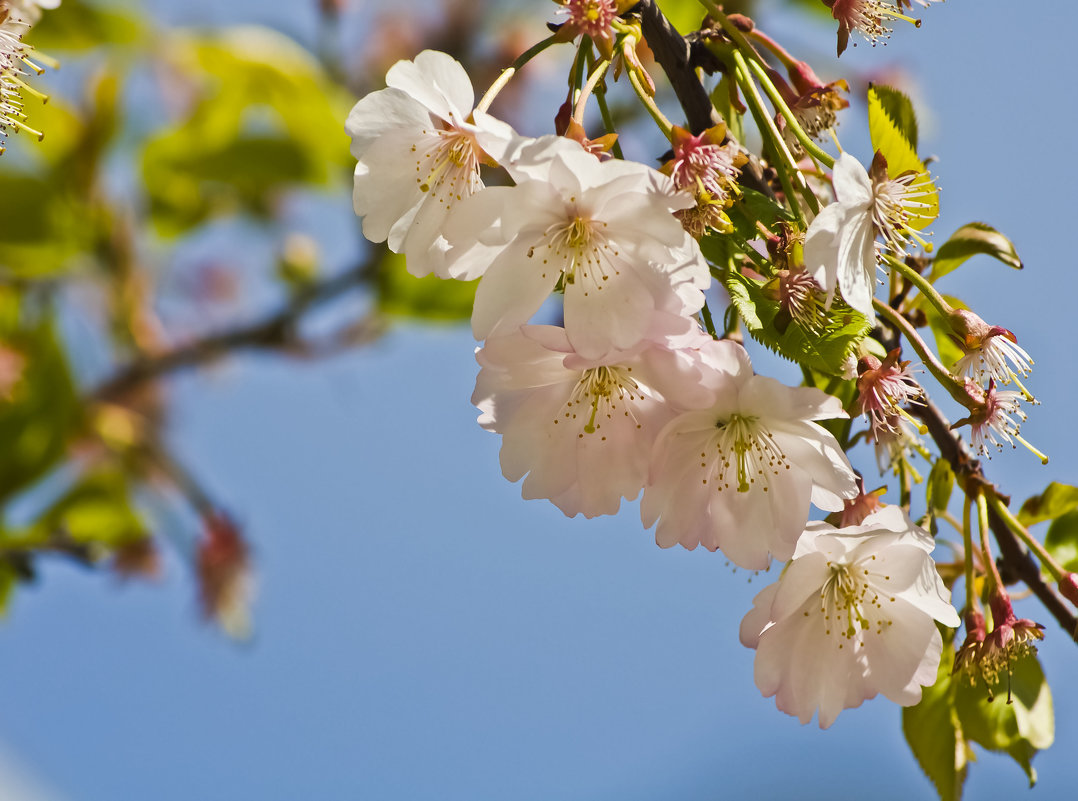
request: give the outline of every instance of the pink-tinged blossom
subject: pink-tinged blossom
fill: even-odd
[[[662,548],[680,544],[690,549],[702,544],[708,550],[720,549],[735,564],[750,569],[766,569],[772,557],[788,560],[807,522],[810,502],[827,511],[841,512],[844,500],[858,495],[855,473],[835,438],[814,421],[847,416],[838,400],[814,388],[788,387],[770,378],[754,375],[747,353],[738,343],[712,340],[700,349],[704,364],[711,369],[703,377],[713,394],[708,408],[686,412],[673,419],[659,435],[652,458],[650,478],[640,509],[645,528],[657,522],[656,541]]]
[[[894,433],[895,419],[909,415],[903,407],[908,404],[921,402],[924,392],[914,377],[909,362],[898,362],[900,351],[896,347],[881,361],[873,355],[864,356],[858,363],[857,396],[857,406],[860,413],[869,419],[873,440],[877,442],[882,432]]]
[[[417,277],[432,273],[448,278],[443,256],[450,243],[443,237],[444,221],[452,208],[483,187],[479,168],[484,154],[476,139],[480,132],[494,138],[513,135],[509,126],[485,114],[477,123],[470,122],[474,93],[463,66],[444,52],[426,50],[411,61],[398,61],[386,75],[387,88],[367,95],[350,112],[345,128],[352,139],[351,152],[357,159],[353,197],[355,211],[363,220],[363,235],[373,242],[387,241],[390,250],[405,255],[408,270]]]
[[[828,307],[837,286],[847,305],[875,321],[872,302],[877,280],[876,237],[881,237],[887,250],[900,259],[905,255],[905,240],[912,232],[908,224],[915,219],[921,219],[929,206],[924,199],[928,191],[919,180],[923,173],[908,172],[895,178],[888,178],[885,163],[878,152],[874,159],[871,176],[858,161],[844,152],[836,162],[833,174],[833,184],[837,200],[824,208],[811,223],[806,233],[804,248],[805,265],[826,290]]]
[[[843,709],[852,708],[880,694],[905,707],[919,702],[923,687],[935,683],[943,642],[935,621],[954,628],[961,623],[930,555],[935,541],[895,505],[869,516],[861,526],[838,529],[820,521],[809,524],[778,581],[761,591],[740,626],[741,643],[756,650],[754,680],[765,697],[775,696],[777,707],[807,724],[817,712],[819,727],[828,728]]]
[[[477,339],[512,331],[528,322],[555,288],[563,289],[565,329],[574,349],[586,358],[599,359],[610,351],[630,349],[643,337],[655,311],[685,316],[700,310],[711,275],[695,241],[687,235],[672,213],[693,203],[691,197],[675,190],[669,178],[643,165],[617,160],[601,162],[575,142],[561,137],[544,137],[537,140],[516,139],[494,155],[509,171],[517,186],[488,188],[460,206],[447,220],[446,237],[463,244],[449,252],[451,274],[482,275],[475,299],[471,326]]]
[[[921,22],[904,14],[887,0],[823,0],[824,4],[830,8],[832,15],[839,22],[837,54],[841,55],[847,47],[851,32],[857,32],[874,46],[882,39],[886,40],[891,35],[890,20],[895,19],[903,20],[920,27]],[[899,0],[900,7],[904,0]],[[922,0],[915,0],[922,4]]]
[[[1022,441],[1020,434],[1020,424],[1026,420],[1026,414],[1020,407],[1022,393],[1015,391],[1000,391],[996,390],[994,381],[990,381],[987,390],[982,392],[979,388],[967,382],[966,389],[972,397],[982,400],[981,405],[972,411],[970,415],[954,425],[956,427],[966,424],[970,425],[970,443],[975,452],[990,457],[992,448],[1001,451],[1005,443],[1013,448],[1017,447],[1015,440]]]
[[[472,401],[481,410],[480,425],[503,436],[500,458],[504,476],[515,482],[525,476],[522,491],[524,499],[547,498],[567,515],[583,514],[587,517],[616,513],[622,498],[635,499],[647,479],[650,450],[659,430],[683,404],[703,403],[708,397],[701,385],[697,354],[691,346],[707,338],[690,319],[673,317],[660,320],[669,333],[641,342],[628,351],[615,352],[600,360],[584,358],[573,349],[564,329],[551,326],[526,326],[511,334],[491,337],[475,355],[481,367]]]
[[[1010,331],[999,326],[990,326],[977,315],[965,309],[955,309],[950,316],[954,340],[965,355],[954,365],[955,372],[961,377],[968,377],[983,387],[992,379],[1000,384],[1011,384],[1019,375],[1024,378],[1031,374],[1033,362],[1028,353],[1018,345],[1016,336]]]

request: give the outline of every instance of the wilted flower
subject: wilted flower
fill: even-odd
[[[885,0],[823,0],[824,4],[831,9],[832,15],[839,23],[837,52],[839,56],[846,49],[851,31],[861,33],[874,47],[880,39],[888,39],[891,33],[890,20],[897,19],[905,21],[920,27],[920,20],[909,17]]]
[[[743,619],[740,631],[741,643],[757,650],[753,676],[764,696],[775,696],[778,708],[806,724],[817,711],[819,727],[828,728],[843,709],[852,708],[880,693],[904,707],[918,703],[923,687],[935,683],[943,642],[935,621],[956,628],[960,622],[930,555],[935,542],[897,506],[890,506],[867,518],[861,526],[839,529],[818,521],[809,524],[781,578],[755,596],[753,609]]]
[[[976,452],[991,457],[990,445],[1001,451],[1005,442],[1013,448],[1017,447],[1016,442],[1023,444],[1046,463],[1049,458],[1034,448],[1020,436],[1020,424],[1027,419],[1027,414],[1019,407],[1023,396],[1019,391],[996,391],[994,380],[990,380],[986,391],[967,380],[966,391],[975,404],[971,404],[971,414],[955,423],[953,429],[965,424],[970,425],[970,445]]]
[[[205,616],[215,620],[228,635],[237,639],[246,639],[251,633],[250,604],[254,589],[248,547],[239,530],[229,518],[220,512],[206,516],[204,535],[198,546],[195,566],[199,585],[201,605]]]
[[[974,313],[963,309],[954,309],[950,316],[950,321],[953,332],[952,338],[964,352],[963,357],[953,366],[958,376],[967,376],[982,386],[993,380],[1000,384],[1009,384],[1019,376],[1026,377],[1031,373],[1033,362],[1026,351],[1018,345],[1016,336],[1010,331],[999,326],[990,326]]]
[[[988,686],[996,684],[1001,673],[1010,675],[1013,663],[1017,660],[1036,651],[1036,641],[1043,639],[1044,626],[1029,619],[1017,619],[1008,595],[1002,587],[996,587],[989,600],[993,621],[992,631],[988,632],[980,648],[976,666]]]
[[[881,361],[870,353],[859,360],[857,386],[858,391],[857,404],[859,412],[870,420],[873,440],[878,440],[880,431],[894,432],[894,419],[909,416],[903,406],[920,401],[925,393],[913,376],[909,361],[898,362],[900,350],[896,347]]]

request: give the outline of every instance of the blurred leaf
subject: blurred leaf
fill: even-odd
[[[6,614],[10,601],[18,581],[18,573],[14,566],[7,560],[0,560],[0,615]]]
[[[27,41],[36,48],[50,54],[54,51],[82,50],[107,45],[115,46],[133,43],[143,35],[145,26],[138,14],[131,7],[122,8],[117,4],[90,3],[85,0],[64,0],[58,8],[46,11],[39,22],[34,25]]]
[[[1055,559],[1060,562],[1068,572],[1078,572],[1078,509],[1074,509],[1057,517],[1051,524],[1045,536],[1045,546]]]
[[[910,218],[907,224],[913,229],[922,230],[935,220],[939,213],[938,192],[916,150],[917,127],[912,108],[907,98],[896,90],[888,87],[873,85],[868,89],[868,115],[870,134],[873,149],[882,153],[887,161],[888,176],[895,178],[909,171],[920,173],[909,186],[910,192],[923,191],[928,194],[919,199],[928,205],[921,214]]]
[[[128,478],[122,470],[110,467],[96,470],[85,475],[46,512],[34,526],[43,536],[56,532],[62,532],[78,543],[97,543],[112,550],[146,538],[147,529],[141,517],[132,506]]]
[[[1042,521],[1056,518],[1068,512],[1078,509],[1078,487],[1051,482],[1040,495],[1030,497],[1022,505],[1017,515],[1018,520],[1025,526],[1031,526]]]
[[[836,304],[825,319],[826,324],[822,332],[809,331],[794,320],[783,320],[785,326],[780,333],[776,322],[781,310],[780,304],[766,296],[762,285],[736,271],[729,271],[725,284],[733,303],[752,336],[770,349],[803,366],[831,375],[841,375],[844,363],[872,328],[863,315],[849,309],[842,309]]]
[[[207,37],[177,36],[169,43],[169,59],[198,90],[189,115],[179,125],[161,132],[147,143],[143,155],[143,172],[154,222],[161,234],[170,235],[184,232],[214,214],[240,211],[257,216],[268,216],[279,193],[300,186],[326,186],[349,160],[347,138],[342,127],[349,103],[312,56],[284,35],[250,26]]]
[[[700,25],[704,18],[706,13],[702,5],[696,0],[657,0],[657,5],[678,32],[683,35],[699,29]]]
[[[56,186],[49,178],[26,172],[0,172],[0,265],[6,273],[20,277],[36,277],[55,273],[63,269],[73,257],[88,249],[92,240],[91,226],[84,206]]]
[[[954,270],[974,255],[983,254],[991,256],[1015,269],[1023,269],[1023,264],[1009,239],[985,223],[973,222],[961,227],[937,250],[928,280],[934,281]]]
[[[938,671],[936,683],[931,687],[924,688],[921,701],[917,705],[903,708],[902,713],[903,732],[913,754],[921,768],[934,785],[942,801],[958,801],[961,797],[971,755],[958,719],[953,700],[955,679],[950,675],[955,653],[949,642],[944,649]]]
[[[936,459],[929,476],[926,489],[928,514],[934,515],[947,510],[954,485],[955,477],[950,465],[944,458]]]
[[[386,314],[432,321],[464,321],[470,319],[477,281],[467,282],[441,279],[431,275],[419,279],[407,272],[404,256],[388,252],[379,266],[376,284],[379,310]]]
[[[21,353],[26,360],[23,375],[13,390],[11,401],[0,401],[0,444],[5,457],[0,460],[0,501],[6,500],[19,490],[32,484],[65,456],[68,441],[79,419],[80,407],[65,351],[56,337],[51,319],[47,317],[41,321],[10,331],[3,332],[5,343]]]
[[[995,699],[989,702],[986,687],[958,681],[955,688],[955,707],[964,732],[968,739],[991,751],[1008,753],[1023,768],[1032,786],[1036,780],[1036,773],[1032,767],[1031,760],[1037,751],[1050,747],[1054,740],[1054,714],[1051,693],[1035,653],[1018,658],[1010,665],[1010,673],[1002,670],[997,683],[991,687]]]

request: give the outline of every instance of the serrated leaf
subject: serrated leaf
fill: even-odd
[[[988,255],[1015,269],[1023,269],[1023,264],[1010,240],[989,225],[979,222],[971,222],[958,229],[936,252],[929,277],[929,281],[934,281],[951,272],[973,256],[980,254]]]
[[[1027,527],[1046,520],[1053,519],[1078,508],[1078,487],[1051,482],[1040,495],[1030,497],[1022,505],[1017,515],[1018,520]]]
[[[881,109],[894,124],[897,129],[915,152],[918,146],[918,126],[914,109],[911,101],[907,95],[892,87],[874,84],[870,88],[870,96],[874,96]]]
[[[868,90],[868,118],[872,147],[886,158],[889,177],[894,178],[911,171],[920,174],[909,185],[909,191],[926,193],[918,199],[928,205],[916,216],[912,217],[906,222],[909,227],[916,230],[922,230],[938,217],[938,191],[916,151],[916,124],[911,105],[906,112],[905,106],[895,99],[902,94],[888,87],[873,85]]]
[[[917,762],[935,787],[942,801],[959,801],[967,774],[968,760],[968,748],[954,708],[953,699],[955,681],[951,674],[954,652],[953,647],[947,643],[942,654],[935,685],[923,689],[921,701],[917,705],[904,708],[902,712],[903,733]]]
[[[1045,536],[1045,546],[1055,559],[1062,564],[1065,570],[1072,572],[1078,571],[1078,509],[1074,509],[1055,518],[1051,524]]]
[[[794,319],[782,318],[782,327],[775,325],[782,311],[779,303],[767,297],[761,284],[735,271],[730,271],[727,276],[725,284],[732,301],[753,338],[773,351],[798,364],[829,375],[841,375],[844,363],[871,329],[871,324],[859,313],[835,305],[826,318],[822,332],[809,331]]]

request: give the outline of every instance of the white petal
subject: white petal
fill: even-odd
[[[439,117],[456,122],[463,122],[473,108],[474,94],[469,77],[461,64],[443,51],[425,50],[416,56],[414,61],[399,60],[386,74],[386,85],[405,92]]]
[[[872,201],[872,182],[867,172],[858,160],[846,153],[842,153],[837,160],[833,172],[833,184],[838,202],[848,206],[868,206]]]

